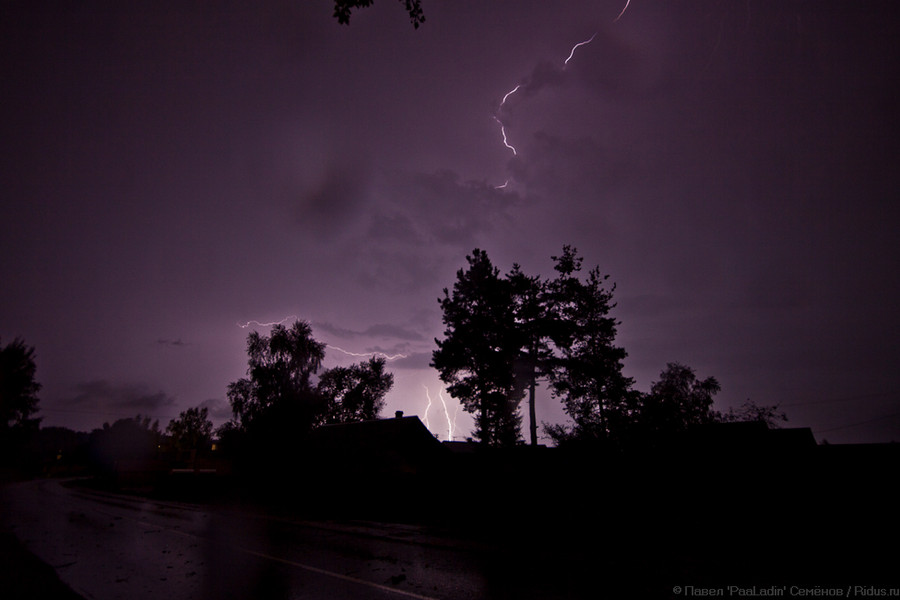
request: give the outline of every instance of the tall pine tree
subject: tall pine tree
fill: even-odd
[[[508,279],[502,278],[484,251],[476,249],[467,257],[468,269],[460,269],[451,294],[447,288],[439,302],[443,312],[443,322],[446,327],[443,340],[435,340],[439,348],[433,352],[431,366],[437,369],[451,396],[458,399],[466,411],[475,414],[475,437],[486,445],[507,446],[516,444],[520,438],[520,416],[517,409],[524,394],[524,381],[516,375],[516,365],[520,358],[521,334],[516,322],[513,286]]]
[[[601,275],[597,267],[590,270],[583,281],[579,276],[583,262],[574,248],[565,245],[562,256],[553,257],[558,277],[547,283],[547,304],[554,327],[552,335],[557,355],[551,374],[551,385],[556,395],[562,398],[565,411],[574,422],[571,428],[558,426],[548,431],[559,442],[572,439],[588,441],[615,442],[626,436],[639,400],[639,393],[632,389],[633,381],[622,373],[626,350],[615,345],[618,321],[609,314],[615,305],[612,300],[615,286],[605,287],[609,276]]]

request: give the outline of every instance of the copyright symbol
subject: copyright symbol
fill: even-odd
[[[673,591],[674,594],[679,595],[681,594],[682,590],[681,586],[674,586],[672,591]]]

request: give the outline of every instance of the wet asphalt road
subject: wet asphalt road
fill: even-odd
[[[223,509],[95,492],[63,485],[57,481],[35,481],[11,485],[4,490],[3,522],[32,552],[55,569],[63,581],[85,598],[139,600],[143,599],[306,598],[314,599],[491,598],[505,597],[512,592],[492,565],[490,550],[431,536],[417,527],[379,524],[302,522],[255,513],[251,510]]]

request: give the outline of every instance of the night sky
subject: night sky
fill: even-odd
[[[504,273],[517,261],[527,273],[553,276],[551,257],[569,243],[613,281],[626,371],[645,392],[669,362],[681,362],[721,382],[716,408],[738,407],[745,400],[781,406],[793,427],[811,427],[820,442],[900,441],[900,331],[896,310],[900,281],[897,249],[899,4],[894,0],[633,0],[619,20],[623,0],[422,0],[427,22],[414,30],[400,2],[384,0],[353,14],[349,27],[336,23],[330,0],[6,2],[2,9],[2,216],[0,220],[0,336],[4,345],[19,335],[36,350],[43,424],[86,430],[138,413],[159,419],[162,428],[188,406],[208,406],[217,425],[229,417],[225,387],[246,372],[245,340],[250,328],[291,317],[307,320],[327,348],[326,367],[364,360],[346,353],[384,352],[396,381],[384,413],[418,414],[442,440],[449,435],[436,371],[427,366],[443,327],[437,299],[475,247],[484,249]],[[539,396],[538,419],[556,423],[564,418],[557,399]],[[459,411],[456,439],[470,434],[471,420],[445,392],[449,416]]]

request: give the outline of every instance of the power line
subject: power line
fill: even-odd
[[[900,392],[895,391],[869,394],[843,397],[829,399],[817,400],[784,404],[778,404],[779,408],[813,405],[861,400],[900,395]]]
[[[875,422],[894,417],[900,416],[900,412],[897,412],[864,421],[832,428],[819,430],[815,430],[815,433],[824,433],[836,431],[855,427]]]

